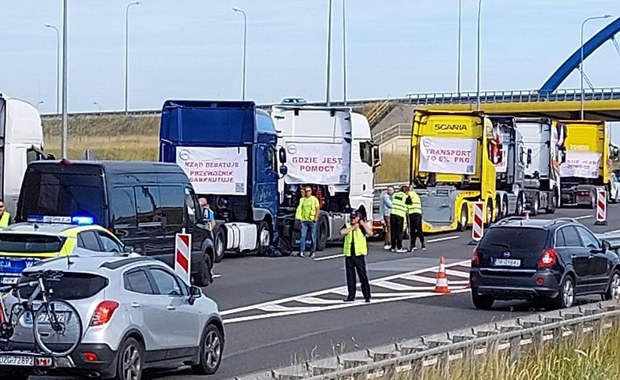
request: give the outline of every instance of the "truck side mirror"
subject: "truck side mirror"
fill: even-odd
[[[527,151],[527,156],[526,160],[527,166],[530,166],[532,163],[532,150],[530,147]]]
[[[381,159],[380,150],[378,145],[373,145],[372,148],[372,157],[373,167],[375,168],[380,166],[381,164]]]
[[[280,147],[279,151],[278,152],[278,157],[281,164],[285,164],[287,160],[286,153],[286,151],[284,147]]]

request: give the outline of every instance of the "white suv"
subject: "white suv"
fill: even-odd
[[[147,257],[79,257],[71,256],[41,261],[23,272],[19,283],[31,281],[31,277],[35,272],[50,270],[61,272],[63,277],[47,284],[53,291],[54,298],[64,300],[75,306],[84,327],[84,334],[81,342],[69,357],[40,360],[46,356],[33,350],[32,318],[27,313],[19,320],[12,338],[0,346],[0,359],[0,363],[14,363],[10,365],[0,364],[0,378],[25,379],[31,373],[65,376],[70,375],[83,375],[93,378],[128,380],[140,379],[143,370],[149,368],[176,368],[183,365],[190,365],[196,374],[214,374],[221,364],[224,345],[224,328],[216,303],[202,294],[202,289],[187,284],[164,263]],[[25,287],[20,290],[21,298],[30,296],[33,288]],[[11,295],[5,301],[8,310],[17,299]],[[57,342],[60,349],[64,342]]]

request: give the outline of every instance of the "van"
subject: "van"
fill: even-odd
[[[193,282],[200,286],[206,286],[212,282],[212,266],[214,262],[214,253],[212,233],[203,216],[192,186],[183,170],[175,164],[151,162],[89,161],[37,161],[29,163],[22,185],[17,207],[16,221],[26,221],[32,216],[88,217],[113,233],[128,247],[138,253],[158,259],[174,268],[175,234],[184,231],[192,236],[192,252],[191,269]]]

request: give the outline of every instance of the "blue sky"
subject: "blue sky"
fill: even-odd
[[[233,99],[241,97],[243,17],[231,7],[244,8],[248,17],[247,97],[261,103],[275,102],[286,96],[300,96],[310,100],[325,99],[327,0],[143,0],[141,5],[132,7],[130,13],[130,72],[129,109],[158,109],[167,98]],[[347,0],[348,99],[402,96],[407,93],[456,91],[458,0]],[[482,73],[481,86],[484,90],[536,89],[579,45],[581,21],[589,16],[612,14],[614,18],[588,22],[585,37],[590,36],[620,14],[617,0],[484,0],[482,23]],[[124,36],[125,8],[129,1],[113,0],[69,0],[69,111],[98,110],[97,101],[105,111],[123,109]],[[61,0],[0,0],[0,27],[1,43],[0,92],[36,103],[43,101],[38,108],[45,113],[55,111],[56,36],[53,30],[42,27],[46,23],[61,26]],[[462,91],[475,91],[476,0],[463,0]],[[620,56],[612,44],[608,42],[586,61],[586,72],[596,87],[620,87]],[[334,27],[332,99],[342,99],[341,0],[334,0]],[[562,86],[566,88],[579,88],[578,74],[574,73]]]

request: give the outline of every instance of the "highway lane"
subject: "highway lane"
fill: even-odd
[[[226,323],[226,344],[224,361],[218,373],[209,379],[223,379],[290,364],[312,358],[330,356],[336,351],[350,351],[387,344],[400,340],[527,314],[533,312],[533,305],[523,302],[500,302],[490,311],[474,310],[463,281],[472,249],[470,244],[471,231],[428,236],[428,250],[405,255],[383,251],[381,242],[371,242],[367,261],[374,297],[370,305],[360,302],[353,305],[343,304],[344,271],[340,247],[332,247],[318,254],[316,259],[291,257],[273,258],[247,256],[227,258],[214,269],[219,276],[214,283],[205,289],[205,293],[218,302]],[[582,223],[596,232],[604,232],[620,229],[620,206],[612,205],[608,208],[608,226],[594,226],[594,211],[587,209],[560,209],[552,217],[578,217]],[[450,267],[448,275],[454,295],[431,295],[439,256],[445,256]],[[185,380],[200,379],[186,370],[147,375],[146,379]],[[538,218],[545,218],[544,212]]]
[[[338,247],[321,252],[315,260],[307,258],[270,258],[252,257],[228,258],[215,268],[220,277],[205,292],[218,302],[225,318],[227,338],[224,363],[214,379],[222,379],[302,361],[309,358],[331,356],[335,350],[349,351],[391,343],[402,339],[440,332],[523,315],[533,311],[533,306],[525,302],[500,302],[490,311],[481,311],[473,309],[468,291],[459,282],[463,280],[459,275],[468,269],[462,265],[454,266],[457,277],[448,273],[452,290],[464,292],[445,296],[432,295],[425,289],[434,286],[423,281],[433,278],[437,269],[438,258],[443,255],[451,265],[470,260],[472,246],[467,244],[472,234],[470,230],[460,233],[450,233],[430,236],[427,252],[417,251],[413,254],[399,254],[383,251],[380,242],[372,243],[368,261],[369,276],[373,282],[373,292],[389,293],[384,298],[374,297],[372,304],[343,305],[340,300],[345,296],[337,293],[344,287],[343,261]],[[609,205],[607,226],[594,226],[594,211],[587,209],[560,209],[552,217],[577,217],[582,223],[597,233],[620,229],[620,206]],[[186,370],[154,377],[169,380],[193,378]],[[538,218],[546,218],[543,212]]]

